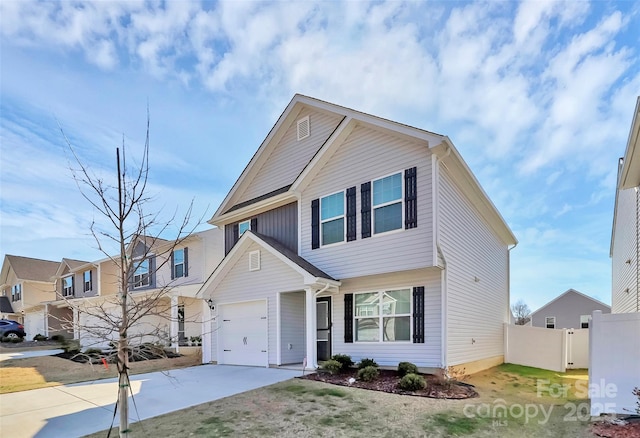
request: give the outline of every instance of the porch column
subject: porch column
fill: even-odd
[[[211,362],[212,358],[212,354],[211,350],[212,346],[212,312],[206,300],[202,299],[201,301],[202,313],[201,331],[202,345],[202,363],[207,364]]]
[[[178,319],[178,296],[172,294],[171,299],[171,310],[170,331],[170,335],[171,347],[177,353],[179,352]]]
[[[79,312],[77,308],[78,307],[73,307],[72,312],[73,310],[73,338],[78,340],[79,342],[80,340],[79,319]]]
[[[306,369],[310,370],[314,370],[318,367],[317,362],[317,342],[316,319],[316,302],[315,291],[308,287],[305,291],[305,301],[306,313],[305,317],[306,329]]]

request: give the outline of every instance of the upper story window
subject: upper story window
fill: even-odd
[[[554,317],[546,317],[545,320],[545,324],[546,328],[555,329],[556,322],[556,318]]]
[[[172,258],[172,278],[187,277],[187,247],[182,249],[178,249],[173,251]]]
[[[355,294],[354,330],[356,342],[395,342],[402,341],[407,342],[411,340],[411,289],[399,289],[383,291],[362,293]]]
[[[150,259],[146,259],[135,262],[135,269],[133,277],[133,287],[137,288],[151,285],[150,284]]]
[[[84,271],[83,276],[84,292],[91,292],[92,290],[92,274],[91,270],[86,270],[88,271]]]
[[[344,241],[345,237],[345,233],[344,229],[345,223],[345,203],[344,190],[343,191],[321,198],[320,203],[321,240],[322,246]]]
[[[403,181],[401,172],[392,175],[372,181],[373,228],[374,234],[382,233],[393,230],[400,229],[403,227]]]
[[[12,299],[12,303],[13,302],[21,300],[22,285],[21,284],[17,284],[12,287],[11,295]]]
[[[62,278],[62,287],[63,295],[64,297],[73,296],[74,292],[73,275]]]
[[[240,222],[238,225],[238,235],[240,236],[246,231],[251,229],[251,224],[250,220],[245,220],[247,221]]]
[[[585,329],[585,328],[589,328],[589,323],[590,315],[581,315],[580,318],[580,328]]]

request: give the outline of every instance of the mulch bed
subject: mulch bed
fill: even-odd
[[[615,424],[606,420],[596,422],[591,427],[592,432],[597,436],[608,438],[640,438],[640,417],[638,418],[629,419],[625,424]]]
[[[399,388],[398,384],[400,380],[395,370],[379,370],[379,377],[375,380],[371,382],[360,381],[356,378],[357,370],[334,375],[327,373],[316,373],[308,374],[298,378],[319,381],[336,385],[354,387],[371,390],[398,394],[443,399],[465,399],[479,396],[473,386],[465,383],[455,382],[450,385],[443,385],[441,380],[437,377],[433,375],[423,375],[427,384],[426,389],[415,391],[406,391]],[[349,383],[350,378],[356,379],[353,383]]]

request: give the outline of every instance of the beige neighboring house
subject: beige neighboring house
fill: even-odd
[[[149,297],[159,297],[153,309],[129,333],[130,343],[135,344],[145,342],[160,342],[169,344],[177,350],[188,345],[190,338],[210,336],[210,333],[203,333],[203,317],[209,315],[209,308],[200,290],[205,281],[224,256],[222,231],[216,228],[195,233],[179,243],[175,248],[173,242],[158,238],[140,237],[129,245],[128,252],[136,267],[128,280],[132,299],[138,302]],[[75,338],[79,339],[83,348],[106,347],[110,341],[116,341],[118,334],[100,321],[99,315],[110,309],[117,315],[118,309],[119,272],[117,259],[106,258],[92,263],[79,263],[74,267],[70,266],[58,274],[58,286],[59,300],[49,305],[62,309],[68,308],[75,328]]]
[[[573,289],[570,289],[565,292],[532,313],[529,325],[553,329],[575,329],[588,328],[593,311],[598,310],[604,313],[611,313],[611,307],[602,302]]]
[[[37,334],[47,335],[46,310],[46,302],[54,300],[56,295],[54,277],[59,266],[59,262],[12,255],[5,255],[0,276],[0,285],[1,295],[9,301],[11,309],[4,307],[2,314],[2,318],[15,320],[25,325],[26,339],[31,340]]]
[[[211,341],[203,343],[203,361],[240,365],[271,366],[306,363],[307,368],[316,369],[318,362],[338,353],[350,355],[354,361],[372,357],[379,365],[394,367],[407,360],[426,370],[459,365],[471,373],[504,362],[504,323],[509,323],[509,255],[517,240],[448,137],[305,96],[295,95],[209,222],[225,230],[225,257],[204,286],[204,295],[214,303]]]
[[[639,96],[633,116],[632,124],[624,157],[619,160],[618,175],[610,252],[610,256],[612,260],[612,313],[640,312],[640,268],[639,263],[640,243],[640,98]]]

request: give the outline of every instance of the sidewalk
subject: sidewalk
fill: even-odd
[[[7,394],[0,396],[0,436],[16,438],[27,437],[78,437],[109,428],[111,423],[118,387],[116,378]],[[300,376],[301,371],[269,368],[215,365],[203,365],[194,367],[131,376],[131,383],[140,419],[145,419],[226,397]],[[132,422],[138,420],[134,406],[130,402],[130,417]]]

